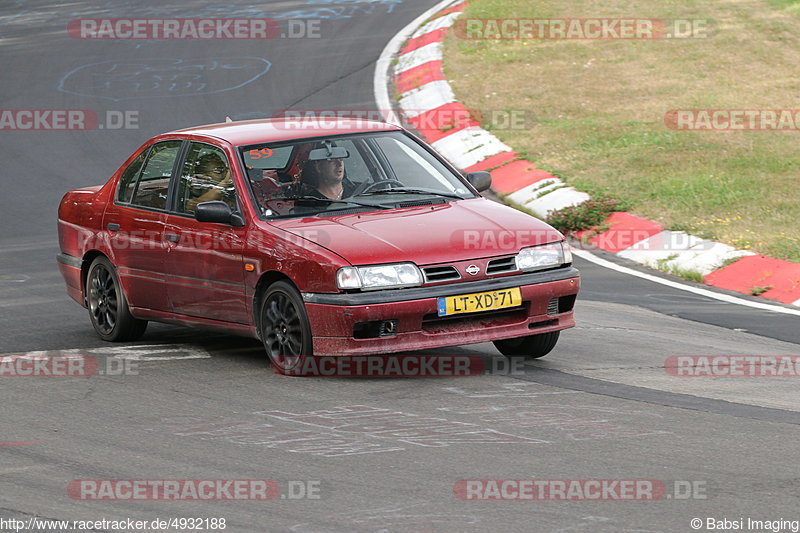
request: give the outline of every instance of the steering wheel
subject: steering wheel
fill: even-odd
[[[367,193],[380,186],[395,183],[393,184],[398,184],[402,187],[405,187],[405,184],[398,180],[389,178],[371,184],[367,186],[357,194],[363,194]]]

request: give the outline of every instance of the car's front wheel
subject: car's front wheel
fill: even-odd
[[[302,298],[296,288],[286,281],[277,281],[269,287],[261,300],[260,317],[260,335],[273,368],[282,374],[300,375],[305,357],[313,355],[310,325]]]
[[[554,348],[559,338],[560,331],[551,332],[517,338],[494,341],[495,346],[504,356],[523,356],[533,359],[544,357]]]
[[[103,340],[118,342],[136,340],[144,334],[147,326],[147,321],[134,318],[131,314],[114,267],[106,257],[100,256],[93,261],[89,268],[86,285],[86,296],[90,319],[95,330]]]

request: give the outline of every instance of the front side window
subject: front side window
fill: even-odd
[[[240,152],[255,197],[266,216],[313,216],[344,209],[389,209],[415,202],[419,205],[438,203],[474,197],[464,182],[443,163],[403,132],[378,132],[364,134],[251,145],[240,147]]]
[[[205,143],[191,142],[182,168],[178,191],[177,212],[189,214],[194,214],[196,207],[199,203],[210,201],[224,201],[230,206],[232,210],[236,210],[236,197],[230,167],[224,151],[217,147]]]
[[[403,135],[387,136],[376,137],[375,142],[386,157],[397,179],[410,187],[426,188],[431,187],[448,189],[449,182],[447,169],[442,163],[434,158],[414,141]]]
[[[131,204],[138,206],[157,209],[165,209],[167,204],[168,192],[175,162],[183,142],[179,140],[156,143],[150,150],[146,162],[134,189]]]

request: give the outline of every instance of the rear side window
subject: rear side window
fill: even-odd
[[[197,142],[193,142],[188,150],[181,174],[178,189],[177,211],[183,213],[194,214],[197,204],[209,201],[225,201],[233,211],[237,209],[235,191],[227,158],[223,150],[215,146]]]
[[[167,204],[168,191],[175,161],[180,151],[182,141],[177,140],[158,143],[152,146],[134,190],[131,204],[139,206],[157,209],[165,209]]]
[[[142,167],[148,150],[144,150],[124,171],[120,179],[117,201],[124,203],[128,203],[130,200],[136,184],[136,180]]]

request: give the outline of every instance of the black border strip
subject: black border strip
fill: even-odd
[[[762,421],[800,425],[800,412],[731,402],[724,400],[700,397],[692,395],[665,391],[611,382],[533,365],[525,365],[525,376],[512,376],[518,379],[548,386],[657,405]]]
[[[81,259],[62,253],[58,253],[56,257],[57,262],[75,268],[81,268],[83,263]]]

